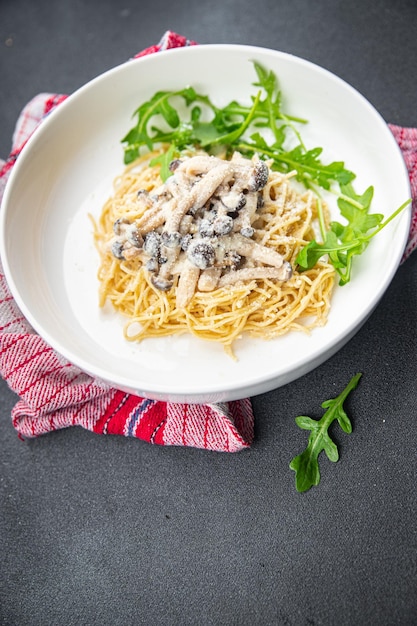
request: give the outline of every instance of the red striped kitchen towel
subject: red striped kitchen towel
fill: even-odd
[[[408,128],[390,124],[389,126],[402,152],[403,156],[409,175],[411,189],[412,205],[412,212],[409,235],[402,261],[403,263],[417,247],[417,128]]]
[[[249,447],[253,439],[254,421],[250,399],[220,404],[198,405],[175,404],[145,399],[116,390],[89,376],[62,358],[36,334],[18,309],[10,293],[0,266],[0,373],[19,398],[12,412],[12,423],[21,437],[33,437],[55,430],[78,425],[97,433],[131,436],[158,444],[196,447],[218,451],[237,451]],[[9,174],[15,161],[28,138],[43,118],[65,99],[65,95],[39,94],[23,110],[16,126],[11,154],[0,170],[0,200]],[[413,214],[409,238],[403,260],[417,247],[417,129],[390,125],[391,129],[403,153],[410,177],[413,201]],[[171,48],[195,44],[179,35],[168,31],[159,44],[140,52],[137,57]]]

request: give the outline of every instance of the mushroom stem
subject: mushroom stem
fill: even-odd
[[[270,248],[261,245],[239,234],[233,234],[230,238],[230,248],[235,250],[240,254],[255,261],[278,268],[282,266],[284,262],[282,255]]]
[[[181,199],[171,213],[167,218],[165,229],[170,232],[179,230],[181,221],[184,215],[192,208],[197,210],[205,205],[205,204],[214,193],[217,188],[227,177],[231,175],[232,171],[230,164],[226,161],[219,164],[209,171],[202,179],[195,183],[187,195]]]
[[[209,292],[214,290],[217,286],[222,272],[221,268],[214,267],[201,271],[199,278],[198,283],[198,290],[204,292]]]
[[[292,274],[292,270],[291,265],[285,261],[281,268],[272,267],[266,268],[267,267],[246,268],[227,273],[221,277],[218,283],[219,288],[230,286],[236,283],[259,279],[268,279],[282,281],[288,280]]]
[[[176,305],[178,309],[182,309],[186,307],[195,293],[200,273],[200,269],[193,265],[187,260],[185,260],[183,266],[180,276],[176,292]]]

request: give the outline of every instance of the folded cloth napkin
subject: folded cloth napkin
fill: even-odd
[[[81,426],[96,433],[132,436],[155,444],[189,446],[218,451],[238,451],[248,447],[253,440],[254,420],[250,399],[219,404],[191,405],[150,400],[116,390],[86,374],[59,355],[36,334],[19,310],[11,295],[0,265],[0,373],[20,399],[12,410],[12,422],[21,437],[33,437],[70,426]],[[27,104],[19,117],[13,137],[12,153],[0,169],[0,202],[8,176],[26,141],[44,117],[56,108],[67,96],[56,94],[40,94]],[[417,129],[389,126],[403,153],[410,177],[413,200],[413,214],[409,239],[404,255],[403,262],[417,246]],[[168,31],[159,43],[137,54],[135,58],[172,48],[195,44],[179,35]]]

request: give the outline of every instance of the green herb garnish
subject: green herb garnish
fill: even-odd
[[[272,161],[272,169],[284,172],[297,171],[296,178],[307,187],[315,185],[329,190],[333,183],[347,184],[355,178],[354,173],[346,169],[343,162],[336,162],[326,165],[319,159],[323,149],[319,147],[307,150],[295,125],[307,123],[306,120],[286,114],[282,110],[282,98],[276,75],[257,62],[253,62],[258,81],[253,85],[259,88],[256,94],[251,96],[252,106],[246,106],[234,101],[222,108],[216,107],[209,97],[198,93],[191,87],[173,92],[159,91],[148,101],[143,103],[134,113],[138,121],[123,139],[125,164],[129,164],[139,156],[143,147],[151,150],[161,144],[171,144],[171,153],[166,158],[171,159],[173,153],[179,156],[183,150],[201,148],[214,153],[221,146],[229,154],[236,150],[248,158],[255,154]],[[272,133],[272,140],[268,143],[261,133],[254,129],[266,129]],[[288,141],[296,142],[289,151],[286,147]],[[164,172],[169,171],[160,160]],[[178,109],[184,110],[184,115],[179,115]]]
[[[251,98],[251,106],[245,106],[234,100],[222,108],[216,107],[209,97],[198,93],[192,86],[176,91],[161,91],[139,106],[133,115],[137,117],[136,125],[123,137],[125,165],[133,162],[141,153],[142,149],[152,150],[162,144],[169,144],[168,150],[155,158],[150,164],[158,163],[161,167],[161,177],[164,181],[170,176],[169,163],[187,150],[202,149],[215,154],[222,149],[228,156],[236,150],[249,159],[255,154],[271,162],[271,169],[285,173],[295,171],[297,180],[307,188],[315,191],[318,197],[321,243],[314,240],[300,250],[295,260],[298,270],[302,272],[315,266],[320,258],[327,255],[339,276],[339,283],[343,285],[350,281],[353,257],[361,254],[375,235],[412,201],[407,201],[383,222],[383,214],[369,214],[374,188],[370,187],[362,194],[357,194],[353,187],[354,173],[347,169],[343,161],[335,161],[329,164],[322,163],[321,156],[323,151],[321,147],[306,149],[297,125],[307,124],[306,120],[283,113],[282,96],[276,75],[254,60],[253,64],[258,80],[252,84],[259,89]],[[346,225],[333,221],[328,231],[324,226],[324,220],[319,188],[336,193],[341,214],[347,221]],[[266,139],[261,131],[266,131],[270,138]]]
[[[320,258],[327,254],[339,277],[339,284],[343,285],[349,282],[351,278],[353,256],[362,254],[368,245],[370,240],[410,204],[411,198],[405,202],[384,221],[382,214],[369,214],[369,209],[374,189],[370,186],[361,197],[356,195],[351,184],[341,187],[341,194],[338,199],[338,205],[342,216],[346,218],[348,224],[344,225],[335,221],[330,223],[330,230],[326,231],[322,229],[322,244],[313,239],[297,254],[296,261],[299,271],[304,271],[315,266]],[[319,214],[323,212],[319,203]]]
[[[329,428],[336,419],[344,432],[348,434],[352,433],[352,425],[343,407],[344,402],[349,394],[357,385],[362,374],[358,372],[350,381],[340,395],[335,398],[323,402],[321,406],[327,410],[321,419],[317,421],[307,416],[298,416],[295,420],[297,425],[302,429],[311,431],[306,449],[299,455],[293,458],[289,467],[296,472],[295,482],[297,491],[302,492],[309,490],[313,486],[317,486],[320,481],[320,474],[318,460],[319,454],[324,450],[329,460],[336,463],[339,458],[338,448],[329,435]]]

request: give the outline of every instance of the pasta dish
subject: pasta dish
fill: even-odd
[[[198,151],[170,162],[170,177],[162,183],[159,164],[151,164],[157,153],[141,156],[128,166],[114,182],[114,192],[105,204],[94,228],[95,242],[100,255],[99,278],[100,307],[108,302],[126,318],[124,333],[127,340],[132,341],[181,333],[191,333],[202,339],[221,343],[229,355],[233,356],[233,343],[244,334],[265,339],[274,338],[294,330],[308,331],[326,323],[335,277],[334,267],[323,258],[311,269],[298,273],[295,261],[299,250],[314,238],[317,219],[317,198],[310,190],[298,190],[292,180],[294,173],[279,173],[271,170],[268,163],[256,157],[249,159],[235,152],[230,161]]]

